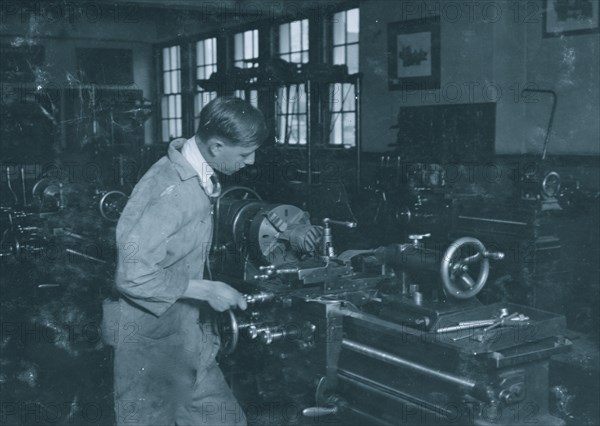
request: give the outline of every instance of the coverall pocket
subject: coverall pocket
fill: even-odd
[[[121,316],[122,326],[129,331],[129,339],[134,340],[138,337],[156,340],[165,338],[177,333],[180,327],[178,310],[173,306],[170,308],[159,317],[143,310],[128,305]]]

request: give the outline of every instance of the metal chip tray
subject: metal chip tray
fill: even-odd
[[[460,351],[474,354],[494,352],[532,343],[563,335],[566,331],[566,320],[564,316],[549,312],[525,306],[507,303],[496,303],[442,316],[436,325],[434,330],[423,336],[424,340],[429,340],[452,347]],[[503,309],[510,314],[517,313],[529,318],[528,320],[516,321],[507,325],[502,325],[488,330],[484,327],[472,327],[461,330],[437,332],[438,330],[457,325],[462,322],[484,320],[498,317]]]

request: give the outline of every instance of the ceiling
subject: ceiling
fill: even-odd
[[[287,0],[264,1],[252,0],[103,0],[107,3],[128,5],[151,9],[157,9],[184,10],[207,13],[233,13],[250,17],[281,16],[285,14],[293,14],[298,12],[303,9],[309,9],[323,7],[330,7],[345,2],[342,0],[313,0],[309,1]]]

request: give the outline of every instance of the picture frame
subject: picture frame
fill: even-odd
[[[388,84],[389,90],[427,90],[440,88],[440,16],[396,22],[388,24]]]
[[[599,32],[599,15],[600,3],[596,0],[544,0],[543,7],[543,38],[571,35],[587,34]]]

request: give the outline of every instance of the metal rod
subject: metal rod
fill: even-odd
[[[6,169],[7,183],[9,189],[13,196],[15,200],[15,203],[18,204],[18,198],[12,187],[11,182],[11,178],[10,169],[7,165]]]
[[[24,169],[22,166],[20,170],[21,174],[21,179],[23,198],[23,204],[24,206],[27,205],[26,198],[26,193],[25,180]]]
[[[457,331],[480,328],[494,324],[495,321],[491,320],[492,321],[487,322],[467,324],[461,324],[454,326],[450,326],[442,328],[438,328],[440,329],[436,330],[437,333],[447,333]]]
[[[124,185],[124,159],[122,154],[119,154],[118,158],[119,178],[119,182],[121,187],[125,186]],[[114,136],[111,136],[111,143],[115,144],[114,143]],[[111,123],[111,133],[113,132],[112,125]],[[111,121],[112,119],[112,110],[111,112]]]
[[[477,217],[460,215],[457,217],[460,219],[478,220],[476,221],[499,223],[517,225],[525,226],[528,224],[524,222],[523,222],[504,220],[498,219]]]
[[[104,264],[108,263],[106,261],[89,255],[80,252],[69,248],[67,248],[66,251],[68,253],[90,260],[100,263]]]
[[[393,388],[358,374],[339,368],[337,376],[339,380],[352,384],[367,392],[375,393],[385,398],[391,398],[401,403],[411,407],[427,411],[433,413],[449,416],[451,412],[442,406],[438,406],[415,396],[405,393],[398,389]],[[347,408],[353,409],[351,406]]]
[[[498,327],[504,324],[505,322],[506,321],[516,317],[518,315],[520,315],[516,312],[515,312],[511,314],[498,320],[494,323],[485,328],[483,331],[486,332],[493,329]]]
[[[306,112],[307,110],[307,124],[308,128],[306,133],[307,137],[307,167],[308,177],[307,181],[309,194],[309,200],[311,200],[310,195],[311,195],[312,175],[313,165],[312,163],[313,159],[312,134],[311,136],[312,129],[311,122],[312,116],[311,105],[312,87],[311,82],[309,79],[306,84],[305,88],[307,99]],[[296,90],[297,96],[299,91],[300,85],[298,85]]]
[[[362,148],[361,131],[362,133],[361,120],[361,104],[360,100],[361,96],[361,77],[359,74],[356,78],[355,93],[355,103],[356,117],[355,121],[356,141],[356,159],[357,163],[356,180],[356,190],[360,190],[361,184],[361,166],[362,168],[361,159],[362,154],[361,152]]]
[[[472,389],[476,388],[476,382],[467,379],[427,367],[399,357],[393,354],[358,343],[348,339],[343,339],[342,343],[342,347],[357,353],[365,355],[382,361],[389,364],[401,367],[406,367],[432,377],[467,388]]]
[[[488,319],[486,320],[478,320],[470,321],[460,322],[457,324],[461,326],[464,325],[489,325],[493,324],[496,320],[497,319]]]
[[[525,89],[521,92],[543,93],[550,94],[553,102],[546,134],[542,154],[542,160],[545,160],[547,151],[547,146],[554,119],[554,117],[557,105],[557,96],[556,92],[552,90],[542,89]]]

